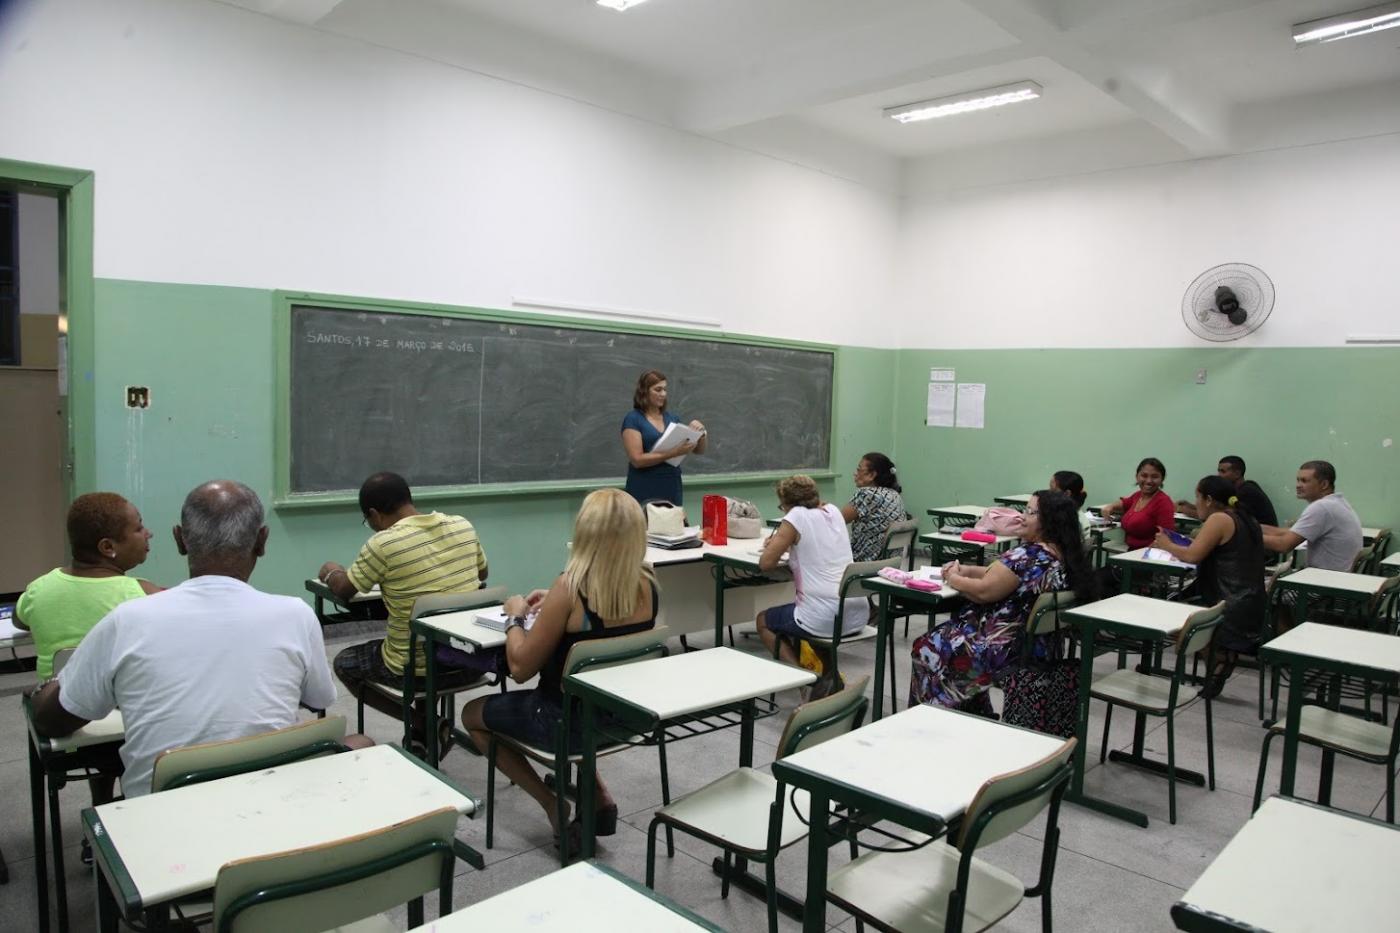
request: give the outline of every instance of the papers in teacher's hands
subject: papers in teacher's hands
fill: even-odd
[[[506,614],[503,607],[493,607],[478,611],[475,617],[476,622],[493,631],[504,632],[509,625],[511,617]],[[524,627],[528,631],[532,628],[537,616],[537,612],[531,612],[526,616]]]
[[[699,439],[705,435],[704,431],[695,431],[687,425],[676,422],[669,425],[653,447],[653,452],[664,452],[679,447],[688,441],[698,443]],[[673,466],[680,466],[687,455],[683,454],[669,458],[665,462]]]

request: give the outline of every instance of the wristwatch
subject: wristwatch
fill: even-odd
[[[518,627],[524,630],[526,623],[526,618],[519,616],[513,616],[508,621],[506,631],[508,632],[510,629]]]

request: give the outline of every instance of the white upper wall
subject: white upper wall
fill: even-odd
[[[1,157],[90,169],[96,173],[95,272],[101,277],[321,291],[392,299],[509,308],[514,296],[713,319],[734,331],[865,345],[893,345],[893,331],[868,324],[890,306],[899,219],[896,197],[822,172],[458,68],[214,3],[180,0],[32,0],[10,5],[0,22]]]
[[[1181,318],[1182,293],[1198,274],[1222,262],[1247,262],[1262,268],[1276,284],[1276,306],[1264,326],[1237,346],[1336,346],[1350,334],[1400,334],[1400,301],[1394,284],[1400,222],[1400,133],[1364,139],[1135,168],[1097,171],[1091,148],[1084,151],[1081,174],[911,198],[907,201],[896,287],[901,345],[913,347],[1159,347],[1208,345],[1188,332]]]

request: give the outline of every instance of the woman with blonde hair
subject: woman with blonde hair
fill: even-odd
[[[515,691],[474,699],[463,710],[463,723],[477,749],[487,751],[491,733],[502,734],[536,747],[551,748],[555,729],[563,714],[562,673],[570,649],[579,642],[642,632],[654,627],[659,595],[650,570],[643,565],[647,539],[642,509],[632,497],[618,489],[599,489],[587,496],[576,518],[568,564],[549,589],[510,597],[503,606],[511,621],[506,631],[505,655],[511,678],[522,683],[539,674],[538,686],[530,690]],[[556,797],[524,757],[510,747],[499,746],[496,755],[497,767],[541,805],[555,830],[556,844],[562,827],[556,824]],[[597,835],[615,834],[618,809],[601,779],[597,777]],[[579,753],[582,748],[580,717],[570,717],[569,753]]]

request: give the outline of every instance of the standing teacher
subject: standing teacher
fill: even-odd
[[[624,418],[621,431],[622,442],[629,464],[625,490],[641,503],[657,499],[666,500],[678,505],[682,504],[681,469],[666,462],[669,458],[692,453],[701,454],[706,450],[707,438],[704,434],[695,442],[689,441],[659,452],[652,451],[668,426],[682,420],[667,410],[667,383],[665,375],[656,370],[648,370],[639,377],[634,394],[633,409]],[[704,433],[704,425],[698,421],[691,421],[688,427]]]

